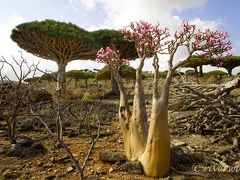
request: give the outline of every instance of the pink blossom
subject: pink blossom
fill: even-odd
[[[198,41],[194,43],[195,45],[195,47],[200,47],[200,41],[199,43]]]
[[[211,37],[209,41],[209,43],[211,43],[212,44],[217,42],[217,39]]]
[[[187,25],[187,29],[190,30],[194,27],[191,25]]]

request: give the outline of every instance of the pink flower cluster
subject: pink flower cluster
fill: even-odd
[[[214,31],[209,30],[211,29],[207,29],[203,31],[199,31],[196,35],[195,33],[193,47],[194,49],[203,51],[206,55],[211,57],[220,58],[226,53],[229,55],[232,48],[231,43],[228,39],[229,36],[227,32],[221,31],[220,30]]]
[[[137,50],[139,55],[141,56],[145,55],[150,56],[157,52],[161,51],[161,46],[163,46],[168,43],[162,41],[166,38],[170,36],[168,28],[160,28],[159,25],[155,25],[155,26],[149,23],[144,21],[139,21],[141,22],[133,22],[128,26],[127,26],[120,30],[123,34],[125,39],[136,42],[135,43],[136,49]]]
[[[228,39],[229,37],[228,33],[219,30],[215,31],[208,29],[201,31],[195,32],[196,26],[191,24],[187,21],[183,19],[183,24],[181,29],[175,33],[172,39],[168,39],[170,36],[168,28],[161,28],[158,23],[156,26],[144,21],[134,22],[120,30],[124,36],[124,38],[135,43],[135,46],[138,53],[139,57],[149,57],[159,53],[174,55],[179,47],[183,46],[187,47],[190,55],[197,53],[203,56],[213,58],[220,58],[226,55],[230,55],[230,51],[232,48],[231,43]],[[97,61],[105,63],[112,68],[117,68],[124,64],[128,64],[128,60],[122,59],[121,60],[119,52],[108,47],[106,48],[102,48],[98,51],[97,56]]]
[[[127,64],[127,65],[129,64],[129,60],[127,59],[121,59],[120,56],[119,51],[113,50],[112,48],[108,47],[104,48],[102,48],[98,50],[97,55],[96,61],[97,60],[99,62],[104,63],[111,68],[111,69],[116,70],[122,65]]]
[[[184,36],[186,37],[193,32],[194,32],[196,26],[192,24],[191,24],[186,20],[184,19],[182,23],[182,29],[178,31],[175,35],[177,38],[184,38]]]

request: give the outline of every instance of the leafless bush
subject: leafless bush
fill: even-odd
[[[34,77],[37,71],[38,62],[37,64],[31,63],[33,64],[28,63],[25,57],[21,54],[20,59],[18,59],[12,56],[12,60],[10,61],[6,59],[2,56],[0,60],[0,89],[1,93],[0,106],[3,106],[5,111],[7,127],[8,131],[8,135],[11,143],[14,143],[14,141],[16,134],[16,127],[17,117],[21,114],[21,110],[22,106],[26,103],[28,94],[35,85],[37,82],[34,83],[30,85],[27,85],[24,81],[28,76],[32,76]],[[8,73],[4,74],[3,71],[4,68],[9,68],[9,69]],[[14,75],[14,79],[10,78],[9,74],[13,74]]]
[[[83,173],[88,161],[95,144],[97,141],[99,137],[100,131],[100,120],[99,115],[95,110],[95,109],[99,104],[102,101],[100,100],[91,104],[90,107],[83,99],[80,103],[84,105],[84,122],[81,121],[76,114],[72,109],[70,105],[66,103],[67,101],[62,99],[60,95],[59,91],[61,91],[61,86],[56,86],[55,89],[55,98],[53,102],[50,102],[50,106],[48,106],[48,114],[44,109],[44,104],[45,103],[41,102],[36,105],[37,104],[30,104],[30,115],[32,115],[36,117],[44,126],[47,130],[48,132],[58,143],[57,145],[64,148],[66,151],[76,169],[79,174],[80,179],[83,179]],[[82,128],[83,123],[87,133],[91,138],[91,144],[87,152],[86,156],[84,160],[80,165],[79,161],[75,158],[71,151],[71,150],[66,144],[64,141],[63,134],[63,118],[66,118],[66,114],[70,116],[73,120],[79,124],[79,128]],[[54,133],[48,125],[45,119],[45,118],[54,119],[55,119],[56,125],[56,133]],[[93,135],[91,128],[90,123],[92,116],[93,115],[94,115],[96,119],[97,132]]]

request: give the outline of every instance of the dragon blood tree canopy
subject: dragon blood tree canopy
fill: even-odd
[[[91,35],[91,33],[73,24],[69,23],[60,22],[52,20],[45,20],[40,22],[36,21],[21,24],[12,30],[11,38],[22,48],[28,52],[33,54],[44,59],[49,59],[54,61],[58,64],[57,89],[60,96],[64,97],[66,92],[66,86],[65,71],[67,63],[71,61],[80,59],[84,60],[89,59],[95,59],[96,49],[94,45],[94,40]]]
[[[33,54],[44,59],[49,59],[55,61],[59,64],[66,64],[72,60],[83,59],[95,59],[95,54],[93,46],[93,40],[90,33],[79,27],[71,23],[67,23],[50,20],[45,20],[43,21],[34,21],[26,23],[21,24],[15,27],[12,31],[11,37],[20,47],[28,52]]]
[[[104,29],[100,29],[102,30],[93,31],[92,34],[93,38],[94,36],[95,41],[99,50],[101,47],[106,48],[106,47],[110,47],[114,49],[119,50],[120,56],[120,58],[128,59],[130,60],[138,58],[138,55],[135,47],[135,43],[134,42],[130,42],[124,39],[123,35],[120,31],[116,30]]]
[[[138,54],[135,47],[135,43],[133,41],[129,42],[129,41],[124,39],[123,35],[120,31],[116,30],[104,29],[100,29],[102,30],[93,31],[92,34],[93,38],[94,36],[95,41],[97,44],[98,49],[103,48],[110,47],[111,49],[118,50],[119,54],[121,59],[125,59],[132,60],[138,58]],[[118,95],[119,93],[118,85],[113,77],[113,74],[111,73],[112,88],[111,93],[114,94]]]
[[[224,68],[228,71],[228,73],[231,77],[232,75],[232,70],[235,68],[240,66],[240,56],[226,56],[220,59],[217,59],[210,65]]]

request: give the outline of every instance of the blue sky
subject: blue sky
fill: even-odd
[[[189,19],[198,17],[204,20],[206,20],[210,19],[219,21],[221,24],[218,26],[223,30],[229,32],[230,36],[230,40],[232,41],[233,45],[233,53],[237,55],[240,55],[240,19],[239,21],[240,15],[240,1],[232,0],[208,0],[206,4],[197,8],[191,9],[178,13],[176,14],[184,18]]]
[[[10,55],[19,56],[18,51],[20,49],[10,38],[11,30],[17,25],[21,23],[36,20],[53,19],[73,23],[88,30],[93,30],[101,28],[111,28],[116,29],[120,28],[124,25],[128,25],[130,21],[146,20],[154,23],[159,22],[164,26],[170,27],[173,31],[177,30],[182,19],[187,19],[198,25],[199,28],[204,28],[209,27],[213,29],[222,29],[229,32],[233,46],[233,51],[234,55],[240,55],[240,27],[239,23],[240,13],[238,8],[240,7],[240,1],[234,0],[148,0],[43,0],[39,1],[35,0],[23,0],[19,1],[15,0],[1,0],[0,13],[0,54],[10,59]],[[67,69],[82,69],[89,68],[91,69],[104,67],[103,65],[90,61],[73,61],[67,67]],[[42,61],[41,66],[42,68],[54,71],[57,67],[54,62],[41,60]],[[184,57],[184,53],[180,50],[177,55],[177,60]],[[146,63],[145,70],[152,70],[151,63]],[[29,59],[39,59],[29,54],[25,53]],[[166,63],[163,61],[161,67],[166,67]],[[133,62],[132,65],[135,66],[137,62]]]

